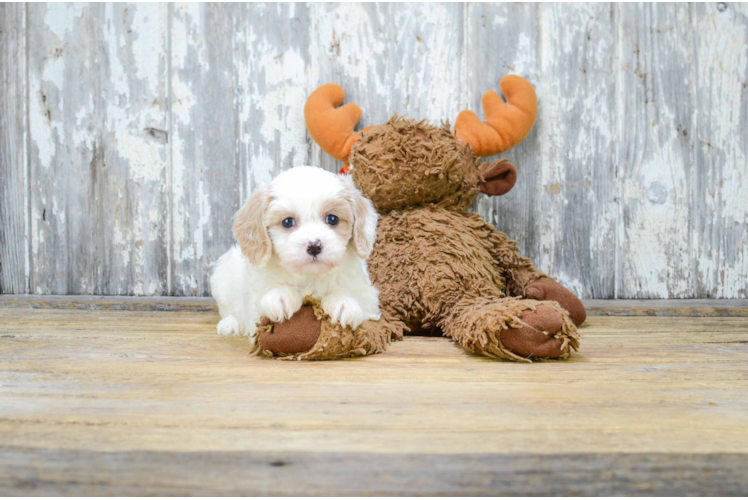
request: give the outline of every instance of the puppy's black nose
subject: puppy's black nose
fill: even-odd
[[[322,252],[322,245],[319,239],[308,243],[307,248],[307,253],[313,256],[316,256]]]

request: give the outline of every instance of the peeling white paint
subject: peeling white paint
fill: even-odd
[[[64,137],[61,117],[57,110],[64,109],[64,77],[65,63],[60,57],[45,61],[41,78],[34,74],[30,76],[30,104],[29,126],[32,139],[38,151],[38,159],[43,167],[49,168],[57,152],[57,143]],[[54,115],[51,110],[53,97],[58,100]]]
[[[699,181],[705,184],[705,208],[714,219],[705,214],[700,214],[698,231],[693,234],[698,274],[702,290],[717,298],[748,297],[748,198],[743,191],[748,182],[748,133],[745,126],[748,109],[745,99],[748,76],[748,26],[745,15],[746,7],[740,4],[728,4],[722,12],[710,5],[699,5],[700,14],[695,23],[698,67],[697,80],[699,101],[709,109],[698,109],[697,115],[701,125],[698,148],[702,170],[708,174]],[[736,16],[735,10],[742,13]]]
[[[384,82],[384,76],[378,71],[377,62],[381,62],[390,47],[387,41],[375,27],[367,9],[376,9],[375,4],[344,3],[346,4],[324,5],[326,11],[318,19],[318,41],[322,48],[321,52],[326,54],[337,63],[342,65],[345,70],[341,75],[348,81],[352,80],[364,86],[371,100],[379,100],[388,105],[392,100],[391,81]],[[377,24],[387,26],[391,25],[392,19],[385,19],[380,16],[376,20]],[[371,109],[365,111],[371,113]],[[381,121],[387,118],[380,118]]]
[[[330,170],[340,167],[309,142],[302,111],[307,94],[322,82],[337,81],[363,110],[361,126],[384,121],[395,112],[434,121],[453,119],[468,105],[481,116],[480,96],[507,73],[523,74],[534,83],[541,103],[535,138],[505,156],[521,160],[519,186],[502,200],[481,198],[476,207],[491,221],[509,222],[538,266],[583,296],[606,296],[612,288],[622,297],[748,296],[748,199],[740,189],[748,183],[745,83],[748,78],[748,7],[731,3],[721,11],[712,5],[463,5],[459,4],[409,5],[318,4],[213,6],[207,5],[29,5],[28,134],[30,159],[27,267],[31,289],[39,293],[165,293],[205,294],[208,267],[231,242],[229,221],[235,202],[288,166],[319,162]],[[236,144],[218,161],[211,140],[221,140],[205,125],[219,120]],[[207,83],[217,81],[230,93],[228,107]],[[90,253],[66,254],[84,238],[91,238]],[[517,34],[499,44],[490,37],[498,32]],[[164,264],[173,275],[171,284],[161,282]],[[112,279],[106,290],[98,280],[105,274]],[[688,91],[694,93],[693,113],[689,115]],[[641,30],[636,46],[631,45],[636,28]]]
[[[611,295],[615,247],[603,242],[615,235],[616,211],[612,209],[615,192],[596,180],[614,182],[612,161],[613,141],[612,90],[611,85],[614,40],[608,35],[614,32],[608,5],[599,4],[540,5],[541,75],[557,75],[551,79],[541,77],[542,118],[539,123],[542,162],[539,178],[543,191],[540,202],[542,208],[539,212],[539,255],[534,256],[535,264],[584,297],[594,289],[598,297]],[[593,41],[590,34],[593,29],[603,34]],[[575,203],[569,204],[573,195]]]
[[[24,197],[24,236],[23,240],[24,270],[24,283],[17,285],[18,292],[31,293],[31,284],[32,266],[31,262],[33,234],[30,211],[31,203],[31,194],[29,172],[27,168],[23,168],[23,181],[24,187],[28,186],[28,189],[23,189]],[[22,165],[29,165],[29,153],[28,148],[23,148],[22,155]],[[30,133],[28,129],[24,128],[23,133],[23,144],[28,144]],[[24,57],[24,74],[28,74],[28,60]],[[25,110],[28,110],[29,104],[29,95],[23,104]],[[24,54],[26,52],[24,42]]]
[[[689,83],[694,59],[692,34],[687,23],[689,5],[650,5],[644,12],[630,5],[618,7],[623,23],[631,28],[622,32],[620,40],[621,61],[616,66],[620,91],[618,95],[618,160],[620,172],[619,186],[622,208],[619,269],[620,279],[617,291],[620,296],[639,298],[689,298],[694,296],[691,262],[690,220],[692,216],[690,202],[690,181],[693,165],[689,132],[693,134],[690,112],[694,98],[690,85],[678,87],[684,79]]]
[[[47,9],[44,19],[45,24],[49,31],[56,36],[59,40],[63,40],[67,34],[76,32],[75,22],[83,16],[85,4],[71,3],[50,3],[46,5]]]
[[[128,130],[121,129],[116,132],[117,139],[118,153],[121,158],[127,160],[131,173],[131,179],[135,181],[145,180],[146,181],[156,182],[162,179],[166,165],[162,158],[163,147],[159,144],[150,141],[145,138],[143,132],[136,135],[131,134]]]
[[[127,266],[130,260],[129,241],[129,235],[124,234],[124,233],[119,220],[115,220],[113,236],[114,240],[113,241],[115,248],[118,248],[120,253],[122,265]]]
[[[197,204],[199,216],[193,235],[193,244],[187,247],[183,248],[181,258],[182,261],[193,259],[202,259],[204,255],[204,243],[206,234],[209,230],[208,224],[210,221],[211,208],[210,207],[210,199],[206,192],[202,180],[198,185],[198,197]]]
[[[166,17],[168,13],[166,5],[146,5],[130,4],[130,8],[134,10],[132,26],[137,28],[137,35],[132,42],[132,50],[135,62],[135,74],[138,79],[147,83],[149,93],[158,95],[161,82],[158,76],[162,74],[161,66],[165,64],[164,53],[159,50],[154,50],[155,47],[166,47],[168,37]]]

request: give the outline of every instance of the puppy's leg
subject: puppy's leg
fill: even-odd
[[[350,326],[354,331],[365,319],[364,312],[356,300],[349,296],[345,295],[329,295],[322,300],[321,304],[325,313],[329,315],[331,323],[339,323],[342,327]]]
[[[271,290],[264,295],[261,300],[261,309],[262,315],[274,322],[281,322],[285,319],[291,318],[302,306],[303,298],[295,288],[287,285],[282,285]]]
[[[217,333],[220,335],[240,335],[241,333],[240,326],[238,320],[232,315],[228,315],[220,321],[217,325]]]
[[[212,295],[216,301],[222,319],[217,326],[217,334],[222,335],[246,335],[243,319],[244,304],[248,303],[246,281],[248,277],[246,263],[238,247],[234,246],[219,258],[215,265],[210,281]]]

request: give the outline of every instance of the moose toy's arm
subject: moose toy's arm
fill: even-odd
[[[550,300],[558,302],[560,306],[568,312],[573,323],[578,326],[586,320],[586,311],[584,306],[580,299],[565,287],[556,281],[547,277],[543,277],[532,283],[526,288],[525,297],[537,300]]]
[[[568,312],[573,323],[578,326],[586,320],[586,311],[580,299],[558,282],[536,269],[530,259],[519,255],[516,242],[507,238],[495,245],[493,253],[499,264],[506,272],[506,287],[507,295],[511,296],[524,297],[541,301],[546,300],[558,302],[560,306]]]
[[[498,245],[494,244],[493,254],[498,263],[499,267],[503,269],[506,277],[506,292],[507,296],[520,297],[526,296],[526,289],[533,283],[548,276],[537,270],[532,263],[531,259],[521,256],[518,250],[516,241],[511,240],[502,233],[498,233],[497,236],[503,236],[502,240]]]

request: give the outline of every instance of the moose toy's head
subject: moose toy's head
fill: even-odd
[[[338,108],[344,98],[344,92],[338,85],[328,84],[320,87],[311,94],[305,105],[305,119],[311,136],[323,150],[338,160],[350,163],[354,183],[380,212],[434,203],[445,208],[466,209],[479,191],[493,196],[505,194],[513,187],[517,176],[515,167],[505,159],[487,163],[476,159],[506,151],[522,141],[532,128],[537,112],[537,99],[532,87],[523,77],[507,76],[501,80],[500,87],[506,101],[493,91],[486,92],[482,100],[487,122],[481,122],[473,112],[466,110],[460,113],[451,131],[448,123],[439,128],[422,121],[394,117],[385,123],[355,132],[354,128],[362,113],[356,104],[350,103]]]

